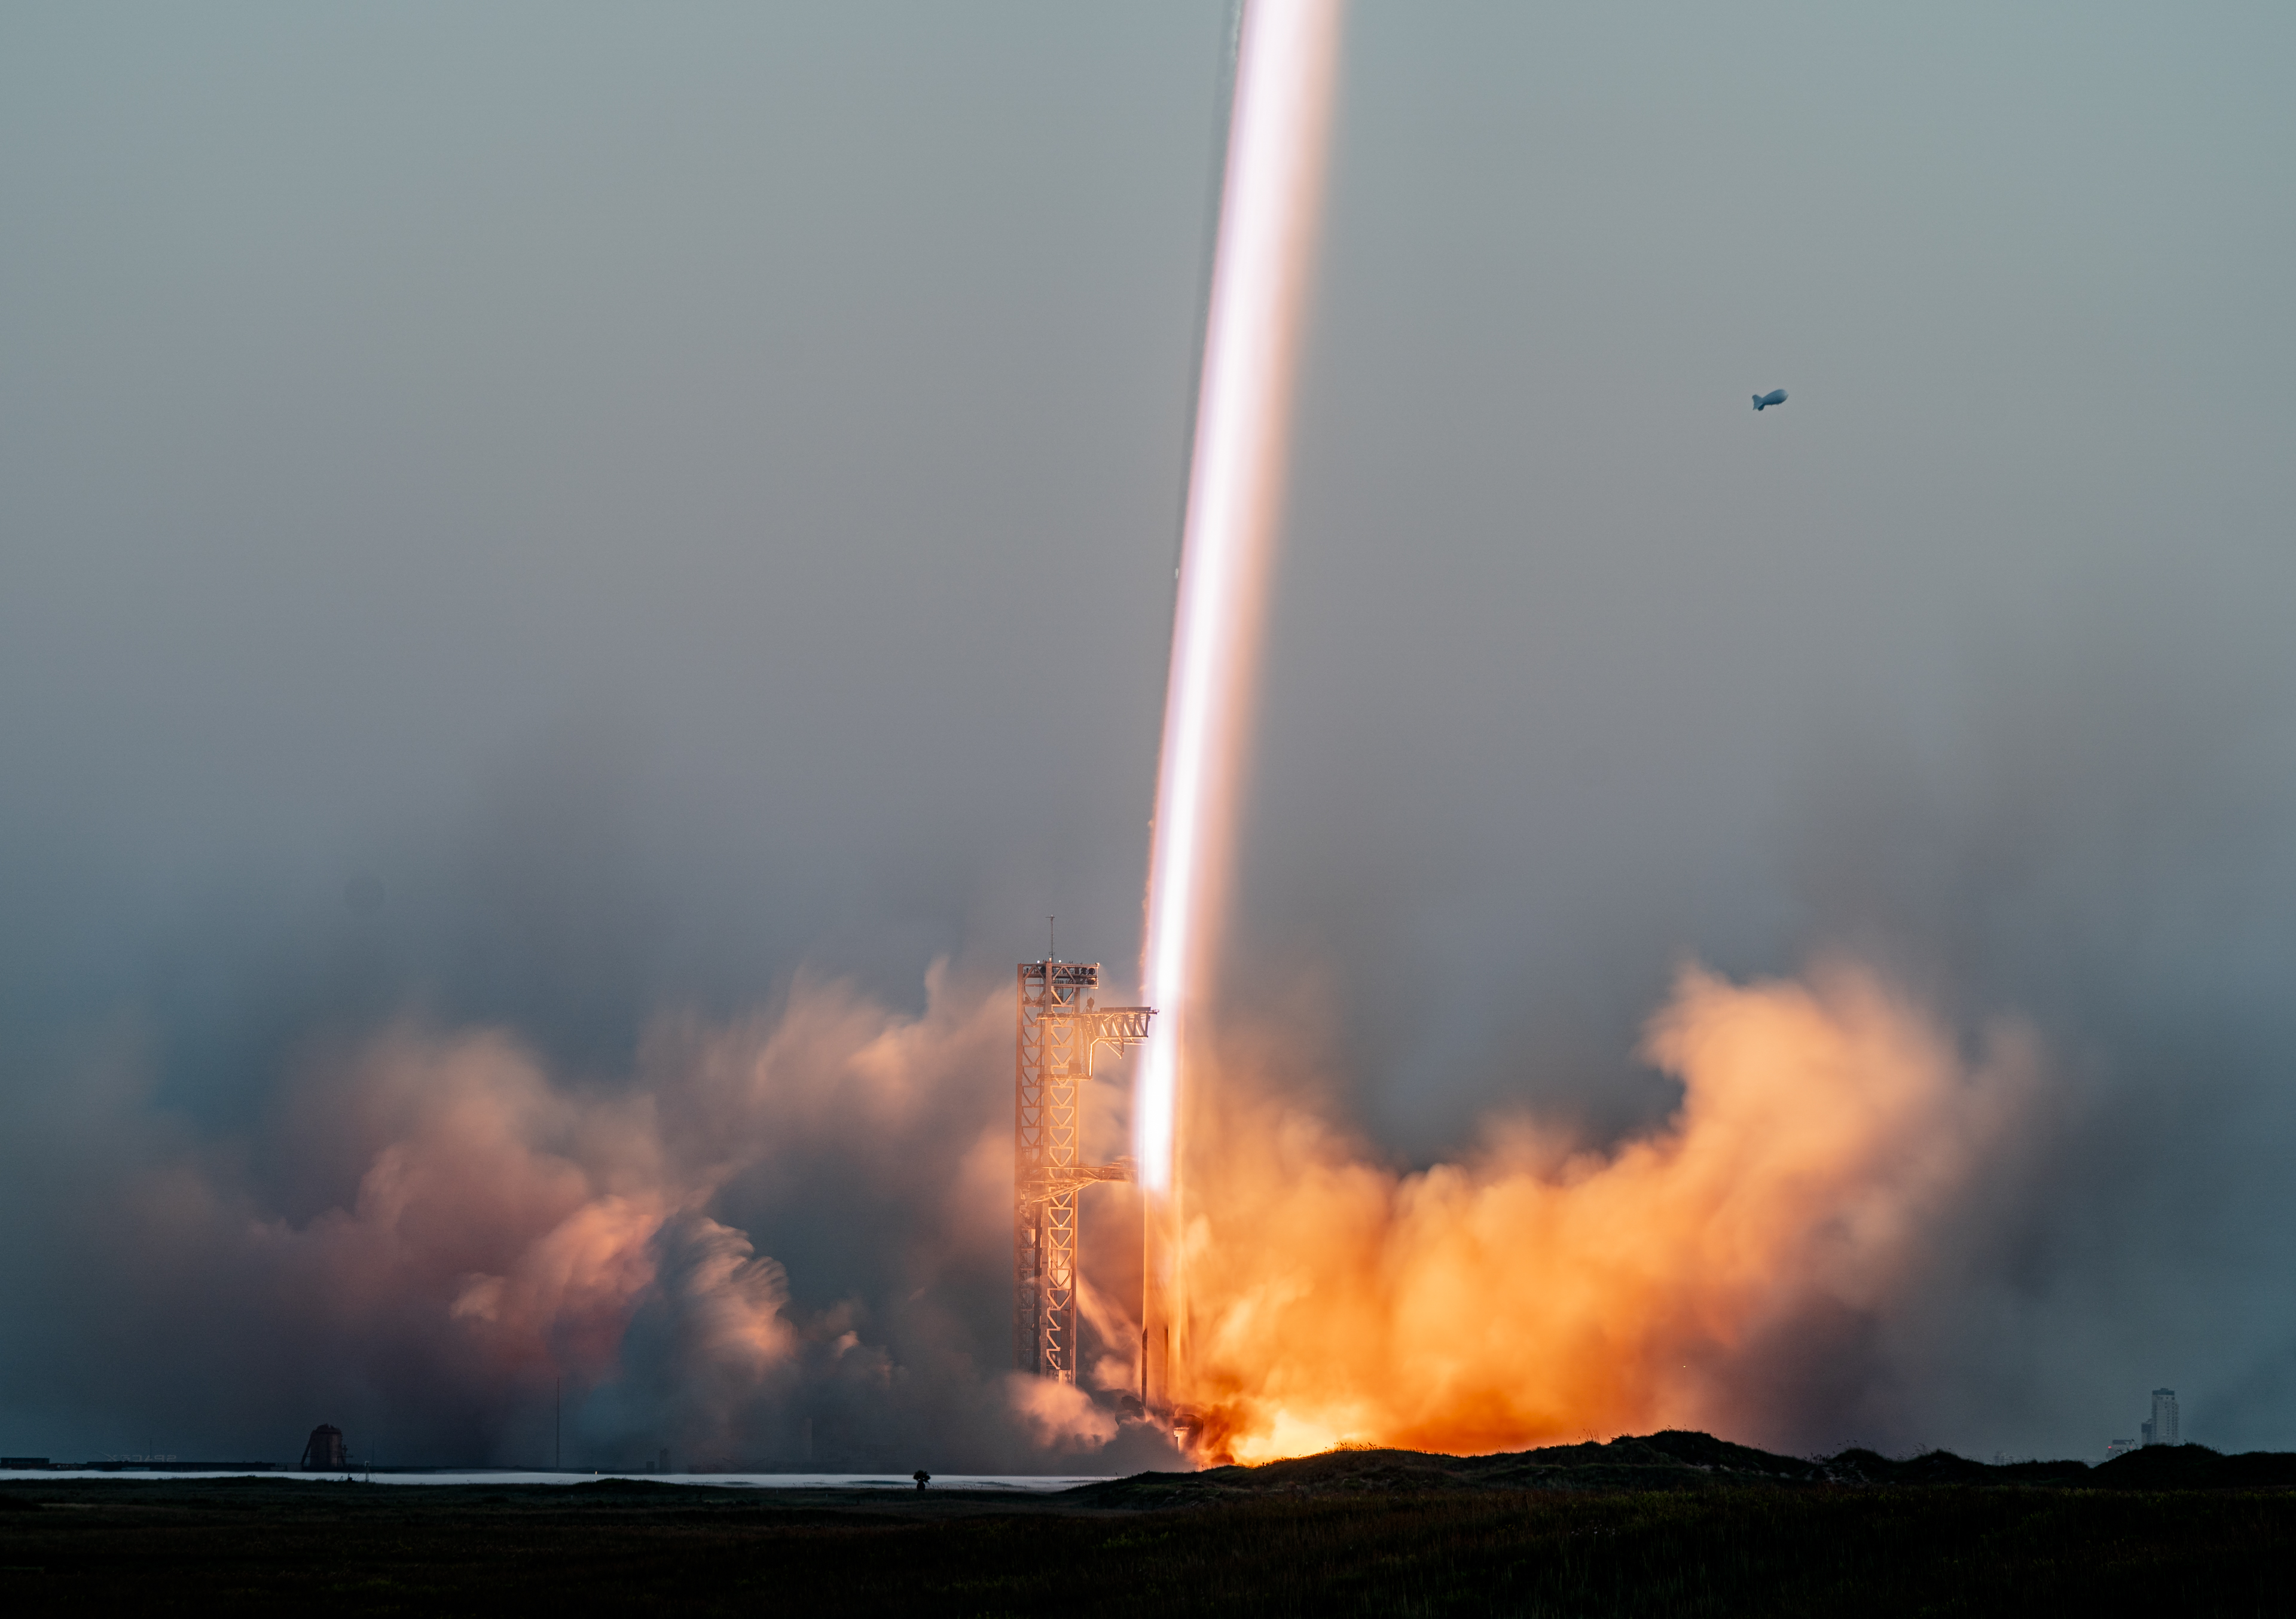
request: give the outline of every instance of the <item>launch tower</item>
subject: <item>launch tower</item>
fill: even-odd
[[[1096,1182],[1131,1181],[1134,1172],[1128,1159],[1102,1165],[1081,1163],[1080,1096],[1100,1048],[1119,1051],[1144,1041],[1154,1009],[1144,1007],[1097,1008],[1092,993],[1099,986],[1100,965],[1049,960],[1021,963],[1017,969],[1014,1196],[1015,1346],[1019,1370],[1070,1384],[1076,1381],[1078,1353],[1077,1269],[1078,1198],[1082,1187]]]

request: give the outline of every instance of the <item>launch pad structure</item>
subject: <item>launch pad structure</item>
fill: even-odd
[[[1078,1193],[1098,1182],[1130,1182],[1135,1176],[1129,1159],[1102,1165],[1082,1163],[1081,1100],[1098,1051],[1120,1051],[1145,1041],[1155,1009],[1143,1006],[1098,1008],[1092,993],[1100,985],[1100,965],[1048,959],[1017,966],[1014,1197],[1015,1351],[1019,1370],[1072,1385],[1077,1381],[1078,1351]]]

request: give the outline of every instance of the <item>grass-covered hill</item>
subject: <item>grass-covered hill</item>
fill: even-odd
[[[1983,1464],[1940,1450],[1897,1460],[1861,1448],[1816,1460],[1775,1454],[1694,1432],[1670,1430],[1645,1435],[1489,1456],[1461,1457],[1382,1449],[1346,1449],[1254,1467],[1226,1467],[1193,1474],[1147,1474],[1072,1492],[1080,1500],[1104,1506],[1176,1506],[1228,1499],[1353,1493],[1414,1495],[1463,1491],[1709,1491],[1734,1486],[2022,1485],[2148,1490],[2296,1487],[2296,1454],[2265,1451],[2227,1456],[2199,1445],[2144,1448],[2095,1467],[2078,1460]]]

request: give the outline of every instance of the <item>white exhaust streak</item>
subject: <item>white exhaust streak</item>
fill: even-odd
[[[1280,511],[1294,359],[1320,194],[1339,32],[1340,0],[1248,0],[1242,29],[1208,315],[1163,733],[1143,954],[1143,989],[1160,1013],[1139,1067],[1134,1109],[1134,1149],[1140,1182],[1151,1192],[1168,1192],[1173,1182],[1180,1060],[1221,895],[1234,803],[1235,754],[1250,693],[1262,581]]]

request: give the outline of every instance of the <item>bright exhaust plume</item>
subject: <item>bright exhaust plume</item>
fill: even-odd
[[[1242,14],[1192,456],[1151,858],[1143,957],[1144,993],[1162,1015],[1143,1054],[1136,1090],[1133,1144],[1142,1185],[1152,1194],[1171,1190],[1181,1055],[1190,1043],[1190,1015],[1207,969],[1235,802],[1237,757],[1252,684],[1268,559],[1280,513],[1292,380],[1320,197],[1340,22],[1338,0],[1250,0]]]

